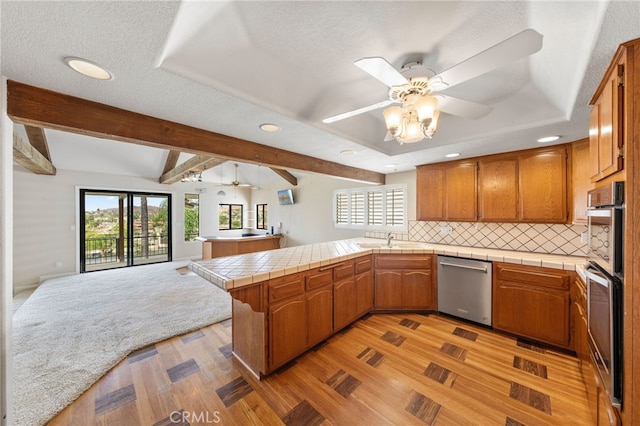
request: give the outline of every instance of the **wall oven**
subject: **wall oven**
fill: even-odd
[[[622,182],[615,182],[588,192],[588,212],[589,252],[586,273],[588,304],[588,321],[589,347],[594,364],[604,386],[607,394],[613,405],[620,407],[622,402],[622,355],[623,337],[622,333],[623,313],[623,231],[624,209],[624,187]]]

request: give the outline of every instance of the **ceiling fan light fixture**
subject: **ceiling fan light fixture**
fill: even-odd
[[[219,190],[217,193],[218,196],[226,196],[226,192],[222,190]]]
[[[439,116],[438,103],[437,98],[427,94],[423,95],[414,93],[410,93],[402,98],[403,103],[402,107],[398,106],[389,107],[383,111],[386,127],[394,138],[401,144],[418,142],[426,138],[432,138],[436,131]]]

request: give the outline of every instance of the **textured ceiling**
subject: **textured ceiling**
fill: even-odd
[[[14,80],[310,156],[384,173],[411,170],[415,165],[444,160],[444,153],[461,152],[464,157],[532,147],[537,138],[551,134],[561,135],[560,143],[588,137],[588,102],[619,43],[640,37],[640,2],[622,1],[413,2],[390,1],[370,2],[283,1],[255,2],[73,2],[57,1],[23,2],[1,1],[2,75]],[[381,109],[330,124],[322,124],[322,118],[386,100],[388,88],[352,64],[356,59],[381,55],[398,69],[407,62],[419,60],[439,73],[529,27],[544,35],[540,52],[446,90],[442,93],[491,106],[491,113],[477,121],[443,114],[435,138],[410,145],[386,141]],[[92,170],[157,178],[161,174],[167,151],[47,131],[53,163],[59,169]],[[80,56],[102,64],[116,76],[109,82],[95,81],[70,71],[61,60],[66,56]],[[246,173],[246,179],[274,180],[279,178],[266,168],[243,165],[238,174]],[[233,181],[233,166],[226,164],[207,173],[207,181]],[[261,132],[257,125],[266,122],[277,123],[283,129],[276,133]],[[355,150],[353,157],[340,156],[342,150]]]

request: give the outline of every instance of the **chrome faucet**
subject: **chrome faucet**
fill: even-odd
[[[391,239],[393,239],[392,233],[390,231],[387,235],[387,247],[391,247]]]

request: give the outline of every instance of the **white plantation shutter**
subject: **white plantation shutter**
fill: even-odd
[[[406,203],[406,185],[392,185],[370,188],[362,188],[334,191],[334,223],[336,227],[388,230],[405,230],[407,226]]]

